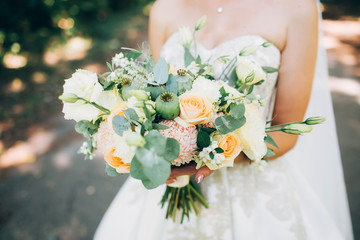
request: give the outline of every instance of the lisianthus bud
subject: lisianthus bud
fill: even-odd
[[[311,117],[305,120],[305,124],[310,125],[314,125],[319,124],[325,121],[327,119],[323,117]]]
[[[59,97],[60,100],[65,101],[63,102],[73,103],[77,102],[79,98],[78,97],[76,94],[70,93],[65,93],[60,96]]]
[[[142,147],[144,146],[146,142],[144,138],[139,134],[135,132],[129,131],[125,131],[123,135],[125,138],[126,143],[130,146]]]
[[[131,89],[130,94],[135,97],[139,100],[141,101],[145,101],[149,100],[149,95],[143,90],[132,90]]]
[[[206,22],[207,18],[206,16],[202,16],[197,22],[195,26],[195,30],[197,31],[203,28]]]
[[[313,129],[313,127],[311,126],[305,125],[307,124],[303,124],[299,123],[301,124],[291,124],[286,126],[280,129],[284,132],[289,134],[293,134],[298,135],[302,133],[307,133],[312,131]]]
[[[178,33],[179,31],[179,35],[178,37],[179,43],[185,47],[186,48],[190,48],[191,44],[192,46],[193,39],[192,34],[189,28],[184,26],[185,27],[180,27]]]

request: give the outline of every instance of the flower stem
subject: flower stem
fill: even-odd
[[[107,115],[108,115],[112,112],[111,111],[99,105],[94,102],[91,102],[81,97],[78,97],[79,100],[83,100],[86,104],[90,104],[95,107],[102,111]]]

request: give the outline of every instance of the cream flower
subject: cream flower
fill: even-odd
[[[205,95],[212,103],[218,102],[219,98],[221,97],[220,92],[220,85],[217,81],[213,81],[200,76],[193,82],[192,90],[189,92],[193,93],[197,93]]]
[[[99,84],[98,79],[96,73],[91,72],[86,70],[79,69],[73,74],[71,78],[65,80],[64,89],[64,94],[72,93],[76,95],[89,101],[93,101],[93,97],[94,93],[97,94],[103,90],[102,86]],[[94,120],[99,116],[100,110],[90,104],[86,104],[83,100],[79,100],[74,103],[64,102],[63,110],[62,110],[65,115],[64,118],[67,119],[72,119],[76,121],[87,120]]]
[[[265,80],[266,76],[266,74],[262,69],[260,65],[254,61],[252,61],[249,57],[241,56],[239,57],[238,58],[238,64],[236,68],[236,73],[241,83],[244,83],[246,78],[250,73],[254,72],[254,77],[253,81],[246,83],[247,85],[251,85],[256,83],[262,80]]]
[[[246,123],[240,128],[234,131],[235,133],[240,139],[243,151],[247,156],[250,160],[260,161],[267,152],[267,147],[264,141],[264,137],[266,136],[265,129],[265,122],[260,115],[258,107],[254,105],[250,104],[246,104],[246,112],[245,110]]]

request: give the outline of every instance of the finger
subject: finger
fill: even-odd
[[[207,166],[203,166],[205,167],[200,168],[195,175],[195,181],[196,179],[197,183],[199,183],[205,178],[211,175],[214,171],[215,170],[210,170]]]
[[[175,177],[169,177],[166,182],[166,184],[169,184],[173,183],[178,179]]]
[[[176,167],[172,168],[170,177],[176,177],[184,175],[192,175],[196,173],[196,165],[194,164],[188,164],[190,165],[180,167]]]

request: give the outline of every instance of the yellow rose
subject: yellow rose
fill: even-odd
[[[116,148],[115,147],[111,147],[104,155],[104,158],[107,163],[112,167],[116,169],[117,172],[122,173],[129,173],[130,171],[130,164],[132,163],[124,163],[120,157],[113,156]]]
[[[191,93],[186,93],[180,96],[180,118],[186,122],[192,125],[203,124],[207,123],[211,120],[213,112],[213,108],[212,104],[207,98],[197,94]]]

